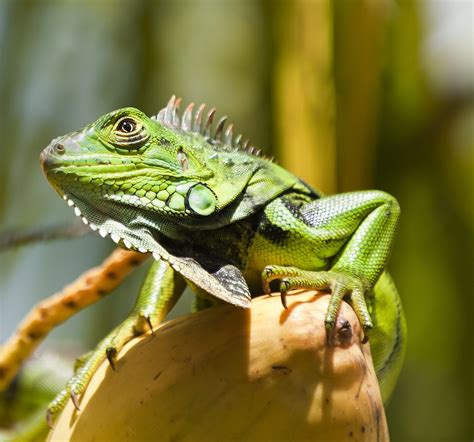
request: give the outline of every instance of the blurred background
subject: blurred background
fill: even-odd
[[[389,266],[402,296],[409,329],[408,353],[400,381],[386,412],[393,441],[440,440],[466,440],[474,437],[472,316],[473,312],[474,140],[474,5],[472,1],[354,0],[271,1],[267,0],[107,0],[97,1],[47,0],[0,0],[0,232],[75,221],[71,210],[52,192],[41,172],[38,161],[39,153],[55,136],[80,128],[105,112],[124,106],[134,106],[155,115],[173,93],[187,101],[205,102],[231,117],[240,131],[293,172],[327,193],[373,188],[382,189],[396,196],[402,207],[401,227]],[[6,338],[32,306],[101,261],[112,249],[112,242],[90,234],[76,239],[31,245],[0,253],[0,341]],[[119,291],[57,329],[40,349],[68,350],[74,357],[91,347],[127,315],[147,266],[135,273]],[[179,305],[178,314],[188,308],[189,298]]]

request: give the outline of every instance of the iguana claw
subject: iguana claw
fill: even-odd
[[[266,292],[270,290],[270,281],[279,280],[279,288],[282,304],[285,309],[287,308],[287,295],[288,291],[301,288],[321,290],[331,289],[331,296],[329,305],[325,320],[326,329],[330,331],[334,326],[340,305],[344,297],[350,296],[351,304],[361,323],[364,331],[372,329],[373,325],[365,300],[365,288],[361,280],[354,276],[338,271],[323,271],[319,272],[302,270],[294,267],[274,266],[267,266],[262,273],[263,288]]]
[[[53,414],[49,408],[46,412],[46,420],[47,424],[50,429],[53,429]]]
[[[111,367],[115,372],[116,370],[117,350],[115,347],[110,347],[106,349],[106,356]]]
[[[155,335],[153,326],[150,316],[146,316],[145,319],[149,327],[149,329],[152,335],[154,335],[154,333]]]
[[[79,398],[77,394],[73,391],[71,391],[70,394],[71,399],[75,408],[79,411],[80,409],[79,402]]]

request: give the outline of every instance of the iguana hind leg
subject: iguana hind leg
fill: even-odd
[[[139,294],[135,305],[130,315],[97,345],[95,349],[82,357],[75,373],[64,389],[49,406],[47,412],[48,422],[51,426],[53,417],[59,413],[65,405],[70,396],[75,406],[79,410],[79,398],[100,364],[108,357],[112,369],[116,368],[117,355],[124,345],[134,337],[142,334],[149,330],[153,331],[173,307],[181,295],[186,284],[183,278],[172,270],[170,266],[163,261],[158,261],[153,263]]]
[[[328,262],[324,268],[301,270],[295,267],[275,266],[266,266],[262,273],[264,290],[269,292],[269,282],[276,279],[280,280],[280,291],[284,305],[286,305],[286,294],[288,290],[300,288],[330,289],[332,294],[325,321],[327,329],[333,328],[340,304],[345,296],[349,296],[353,307],[365,331],[373,328],[373,323],[368,310],[365,297],[375,284],[386,267],[390,253],[393,239],[398,223],[400,209],[396,200],[390,195],[380,191],[361,191],[322,198],[303,205],[297,216],[298,222],[304,224],[308,242],[313,241],[314,253]]]

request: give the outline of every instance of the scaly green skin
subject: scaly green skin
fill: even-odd
[[[212,112],[202,127],[200,111],[191,122],[192,108],[188,107],[181,118],[177,109],[179,102],[172,98],[165,109],[152,119],[135,108],[120,109],[104,116],[82,130],[53,140],[41,155],[42,166],[51,184],[83,220],[104,237],[108,235],[122,246],[145,252],[152,252],[157,262],[139,297],[140,310],[149,312],[140,316],[136,311],[88,356],[61,396],[50,406],[49,413],[54,416],[62,407],[70,394],[78,408],[78,399],[99,362],[107,356],[113,365],[116,353],[147,321],[152,328],[169,310],[184,288],[181,283],[169,285],[170,278],[177,273],[191,286],[198,296],[198,307],[224,301],[246,308],[250,306],[250,297],[261,293],[262,279],[265,291],[269,293],[271,281],[278,280],[284,306],[287,291],[297,288],[330,289],[332,294],[326,321],[328,330],[333,326],[343,297],[349,298],[369,338],[384,401],[390,396],[401,368],[406,340],[406,327],[400,300],[394,285],[385,271],[399,217],[399,206],[394,198],[382,191],[363,191],[325,197],[276,164],[255,154],[243,144],[233,139],[230,127],[224,132],[222,122],[211,137]],[[173,301],[159,304],[159,297]]]

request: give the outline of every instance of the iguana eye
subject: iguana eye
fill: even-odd
[[[124,116],[116,122],[111,134],[110,135],[110,142],[116,146],[130,150],[136,150],[143,146],[148,140],[150,136],[145,125],[140,121],[128,116]]]
[[[134,132],[136,130],[137,126],[136,122],[130,118],[125,118],[120,121],[117,125],[117,130],[123,133],[129,134]]]

